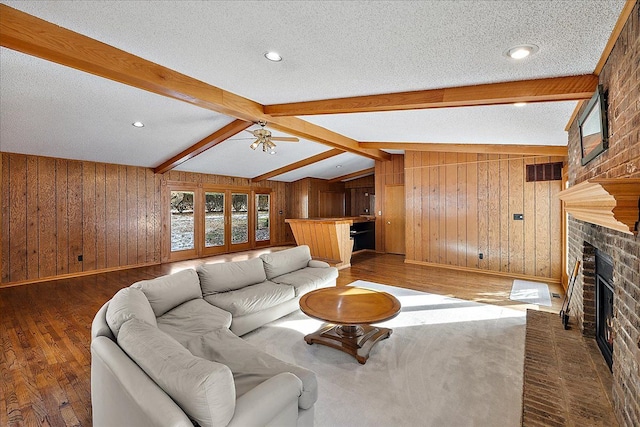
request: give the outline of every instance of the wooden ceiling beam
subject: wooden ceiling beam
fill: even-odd
[[[364,148],[391,149],[410,151],[441,152],[471,153],[494,154],[531,155],[568,156],[568,146],[522,145],[484,144],[443,143],[420,142],[416,143],[389,142],[360,142],[360,146]]]
[[[64,28],[0,3],[0,45],[7,48],[86,72],[133,87],[185,102],[238,119],[253,122],[264,119],[272,127],[294,136],[305,138],[360,155],[379,160],[389,160],[389,155],[378,150],[361,149],[356,141],[295,117],[283,118],[272,117],[264,113],[263,105],[193,78],[73,31]]]
[[[333,183],[340,182],[346,180],[358,178],[374,174],[375,172],[375,167],[371,167],[373,168],[370,168],[358,171],[348,174],[329,180],[329,183]]]
[[[258,182],[266,180],[271,178],[321,161],[344,153],[344,150],[336,149],[332,149],[319,154],[271,171],[256,177],[252,178],[252,182]]]
[[[237,119],[191,146],[183,151],[155,168],[154,173],[162,174],[174,168],[188,160],[217,145],[251,126],[253,123],[248,121]]]
[[[509,104],[519,102],[571,101],[589,99],[597,88],[598,78],[591,74],[583,75],[496,83],[407,92],[332,99],[294,103],[268,105],[264,106],[265,113],[274,117],[371,112],[421,109]]]

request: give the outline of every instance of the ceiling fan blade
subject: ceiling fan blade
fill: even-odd
[[[270,139],[274,141],[289,142],[296,143],[294,142],[299,142],[299,139],[295,137],[271,137]]]

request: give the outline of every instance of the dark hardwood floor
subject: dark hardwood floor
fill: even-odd
[[[140,280],[152,278],[187,268],[194,267],[204,262],[249,259],[278,248],[273,248],[174,263],[12,287],[0,288],[0,341],[2,348],[0,359],[0,426],[62,426],[91,425],[90,373],[90,331],[92,319],[99,308],[120,289]],[[345,285],[356,280],[371,281],[523,310],[536,307],[508,300],[513,279],[406,264],[401,256],[363,252],[353,256],[351,268],[341,270],[337,285]],[[561,299],[553,299],[554,306],[547,310],[559,312]],[[551,292],[561,292],[561,286],[551,286]]]

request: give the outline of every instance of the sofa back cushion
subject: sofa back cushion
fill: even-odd
[[[259,257],[251,260],[200,265],[197,269],[203,296],[235,290],[251,285],[263,282],[266,278],[263,262]]]
[[[263,262],[267,279],[271,280],[273,278],[297,270],[307,267],[309,261],[312,260],[309,247],[304,245],[293,248],[271,253],[259,255]]]
[[[148,323],[153,326],[157,326],[156,318],[149,302],[143,292],[138,289],[129,287],[119,290],[110,301],[106,311],[106,321],[113,334],[116,339],[123,324],[131,319],[136,318]]]
[[[122,326],[117,343],[145,372],[161,388],[176,402],[187,415],[201,426],[220,426],[227,425],[233,416],[235,409],[235,387],[232,373],[227,366],[194,356],[185,348],[172,338],[157,328],[133,318]]]
[[[171,309],[187,301],[197,298],[202,298],[198,276],[194,269],[188,269],[169,275],[160,277],[150,280],[141,281],[134,283],[131,287],[139,289],[145,294],[157,318]]]

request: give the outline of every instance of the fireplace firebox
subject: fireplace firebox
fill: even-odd
[[[613,303],[614,299],[613,284],[613,261],[608,255],[600,251],[596,251],[596,340],[602,354],[610,370],[612,370],[613,358],[613,350],[614,330],[613,326],[614,316]]]

